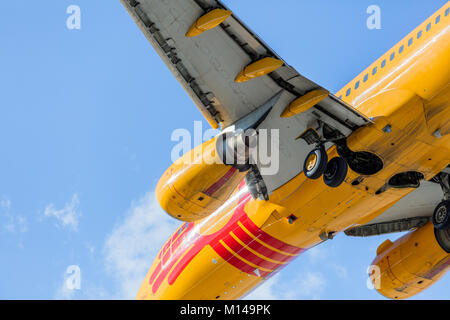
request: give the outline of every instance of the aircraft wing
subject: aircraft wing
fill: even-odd
[[[408,231],[414,228],[420,227],[426,224],[431,218],[436,207],[442,200],[442,190],[439,183],[423,181],[419,188],[402,199],[389,209],[379,216],[365,225],[352,228],[345,231],[345,234],[349,236],[363,237],[398,232]]]
[[[322,93],[325,97],[312,107],[309,116],[323,121],[339,131],[342,135],[347,136],[357,128],[371,122],[365,116],[318,85],[300,74],[273,51],[253,32],[224,6],[220,1],[214,0],[121,0],[138,26],[184,88],[210,124],[215,128],[226,128],[263,105],[278,93],[289,93],[289,99],[299,98],[312,91]]]

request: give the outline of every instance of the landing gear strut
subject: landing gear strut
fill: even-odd
[[[324,145],[328,142],[336,143],[338,141],[343,139],[340,135],[335,133],[324,124],[318,126],[323,130],[324,139],[322,139],[320,134],[315,130],[311,128],[307,130],[296,139],[303,139],[308,145],[315,144],[316,148],[309,153],[305,160],[303,168],[304,173],[307,178],[315,180],[323,176],[324,183],[330,187],[335,188],[341,185],[345,180],[348,170],[348,165],[346,160],[340,156],[334,158],[328,161],[328,156]]]

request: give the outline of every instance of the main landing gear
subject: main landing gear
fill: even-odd
[[[442,172],[432,180],[440,184],[444,193],[444,199],[436,208],[433,214],[432,219],[434,225],[436,238],[439,243],[444,250],[448,253],[450,253],[450,174]]]
[[[432,220],[435,228],[439,230],[446,229],[450,228],[450,176],[448,173],[442,172],[432,180],[440,184],[444,194],[444,199],[436,208],[433,214]]]
[[[441,230],[446,229],[450,227],[450,201],[442,201],[436,208],[432,217],[433,223],[436,229]]]
[[[324,146],[320,145],[309,153],[305,160],[303,169],[306,177],[310,179],[316,180],[323,176],[324,183],[329,187],[336,188],[340,186],[344,181],[347,175],[348,170],[348,166],[346,161],[341,157],[335,157],[328,162],[328,156]]]

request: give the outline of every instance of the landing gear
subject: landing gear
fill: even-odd
[[[344,181],[347,175],[348,170],[348,166],[346,161],[341,157],[336,157],[332,159],[328,162],[328,156],[326,151],[323,145],[319,145],[319,146],[309,153],[305,160],[304,165],[304,173],[307,178],[315,180],[320,178],[322,175],[325,184],[330,187],[335,188],[339,187]]]
[[[305,160],[303,168],[305,174],[307,178],[315,180],[320,178],[324,173],[327,167],[328,159],[327,153],[323,145],[320,145],[309,153]]]
[[[433,215],[432,220],[436,230],[444,230],[450,228],[450,201],[442,201],[436,208]]]
[[[443,230],[450,229],[450,175],[444,172],[442,172],[432,180],[440,184],[444,194],[444,200],[436,208],[433,214],[432,220],[436,230]]]
[[[323,176],[324,183],[330,187],[335,188],[341,185],[345,181],[349,166],[345,158],[341,155],[332,159],[328,163],[328,156],[324,144],[331,143],[338,145],[339,142],[345,141],[345,137],[342,137],[342,135],[329,127],[319,121],[318,126],[322,131],[322,137],[316,129],[310,128],[300,135],[297,139],[302,139],[309,145],[315,144],[316,148],[309,153],[305,160],[303,170],[306,177],[315,180]]]
[[[326,169],[323,176],[324,182],[326,185],[332,188],[336,188],[340,186],[344,181],[347,175],[348,171],[348,166],[346,161],[341,157],[335,157],[328,162]]]
[[[432,219],[436,238],[441,247],[448,253],[450,253],[450,176],[447,172],[443,172],[436,176],[433,180],[441,185],[444,195],[444,200],[436,208],[433,214]]]

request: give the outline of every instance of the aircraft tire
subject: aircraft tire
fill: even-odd
[[[319,146],[310,152],[306,158],[303,167],[304,173],[307,178],[315,180],[320,178],[322,176],[326,169],[328,161],[328,156],[326,151],[323,146]]]
[[[435,229],[440,230],[444,230],[450,228],[450,202],[448,201],[442,201],[436,208],[433,214],[432,218]]]
[[[440,229],[434,229],[435,234],[437,242],[438,242],[442,249],[448,253],[450,253],[450,228],[446,228],[448,229],[444,229],[438,230]]]
[[[332,188],[336,188],[340,186],[344,182],[348,172],[348,165],[346,161],[341,157],[335,157],[328,162],[326,169],[323,175],[324,183],[328,186]]]

